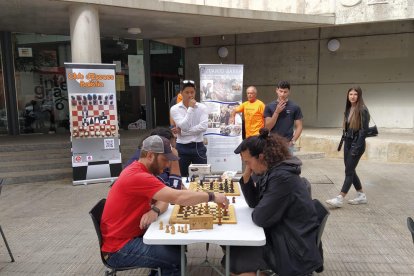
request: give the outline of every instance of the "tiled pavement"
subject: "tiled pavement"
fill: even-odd
[[[14,184],[5,186],[0,197],[0,221],[14,255],[16,262],[11,264],[4,242],[0,239],[0,275],[104,275],[104,267],[100,261],[96,235],[88,211],[101,198],[106,196],[109,184],[93,184],[85,186],[72,186],[69,178],[58,181],[29,184]],[[356,206],[345,204],[343,208],[332,210],[322,238],[325,252],[325,271],[319,275],[414,275],[414,245],[406,225],[406,216],[414,216],[414,164],[382,163],[361,160],[358,171],[369,201],[367,205]],[[323,159],[319,160],[304,160],[303,175],[309,178],[312,184],[312,195],[323,202],[327,199],[337,195],[344,178],[343,160],[338,159]],[[194,265],[204,261],[205,251],[205,244],[196,244],[189,247],[188,256],[191,275],[217,275],[211,268],[199,268]],[[211,245],[208,258],[217,265],[222,255],[220,247]],[[121,275],[147,275],[147,269],[117,273]],[[351,190],[349,198],[355,196],[355,191]]]

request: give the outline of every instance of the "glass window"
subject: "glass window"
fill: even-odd
[[[70,37],[65,36],[30,34],[14,34],[15,69],[16,87],[20,127],[20,133],[43,133],[68,132],[69,128],[68,105],[68,97],[66,84],[64,62],[71,61],[70,52]]]
[[[8,132],[7,116],[5,98],[5,93],[4,86],[3,73],[2,68],[3,68],[2,64],[1,55],[1,48],[0,50],[0,134],[7,134]]]

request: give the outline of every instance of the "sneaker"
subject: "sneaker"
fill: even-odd
[[[354,205],[365,204],[367,203],[367,199],[365,193],[358,192],[358,194],[356,198],[348,201],[348,203]]]
[[[338,196],[332,199],[326,200],[326,203],[334,207],[338,208],[342,207],[343,203],[343,197],[342,195],[338,195]]]

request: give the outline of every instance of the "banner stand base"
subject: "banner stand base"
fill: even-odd
[[[109,178],[93,179],[85,180],[81,180],[73,181],[73,186],[86,185],[91,184],[108,183],[111,185],[115,182],[118,177],[113,177]]]

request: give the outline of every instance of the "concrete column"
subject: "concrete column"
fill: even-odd
[[[99,12],[97,7],[92,5],[82,4],[80,5],[72,5],[70,8],[70,29],[71,41],[72,63],[101,63],[100,29],[99,26]]]

